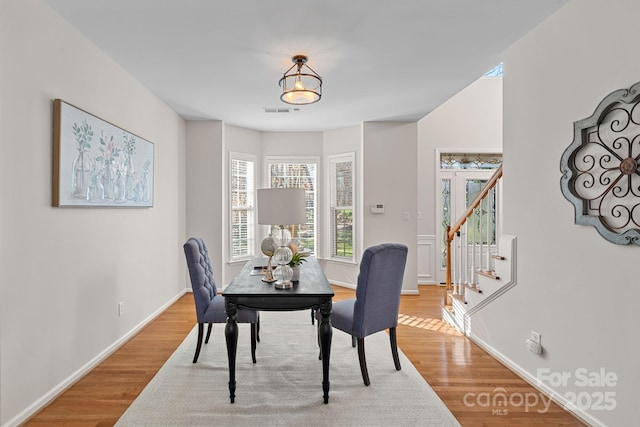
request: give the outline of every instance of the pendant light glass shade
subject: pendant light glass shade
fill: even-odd
[[[280,99],[286,103],[296,105],[303,105],[315,103],[321,99],[322,93],[322,78],[306,64],[308,60],[307,56],[301,55],[292,56],[292,62],[295,64],[285,72],[279,83],[283,90]]]

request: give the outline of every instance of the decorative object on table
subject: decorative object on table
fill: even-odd
[[[321,99],[322,93],[322,78],[313,70],[307,65],[308,57],[304,55],[296,55],[292,57],[293,64],[285,73],[278,83],[282,88],[281,100],[286,103],[296,105],[303,105],[315,103]],[[296,69],[293,73],[294,68]]]
[[[276,281],[274,286],[278,289],[287,289],[293,286],[291,280],[293,272],[288,264],[294,254],[288,246],[291,240],[291,233],[285,226],[302,224],[306,221],[306,207],[305,190],[300,188],[269,188],[267,189],[257,189],[257,196],[258,223],[264,225],[277,226],[279,227],[271,234],[278,247],[274,252],[274,257],[278,265],[273,273]]]
[[[565,150],[561,159],[561,190],[565,198],[573,204],[575,209],[575,223],[581,225],[592,225],[607,240],[616,244],[640,244],[640,220],[638,213],[640,202],[640,168],[639,170],[640,148],[638,142],[640,138],[640,82],[627,89],[622,89],[612,92],[603,99],[590,117],[574,122],[574,135],[572,143]]]
[[[298,252],[297,247],[291,243],[289,246],[293,253],[292,257],[288,264],[292,269],[293,275],[292,273],[292,282],[298,282],[300,277],[300,266],[302,263],[308,261],[304,258],[308,255],[303,252]]]
[[[153,207],[154,144],[57,98],[54,103],[52,207],[74,206],[87,207]]]
[[[268,236],[261,242],[261,250],[268,258],[267,266],[266,267],[265,276],[262,280],[269,283],[276,281],[273,275],[272,261],[275,251],[278,247],[278,246],[272,236]]]

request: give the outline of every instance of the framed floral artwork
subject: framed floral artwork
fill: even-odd
[[[54,103],[53,138],[53,175],[52,206],[57,207],[152,207],[154,190],[154,144],[121,128],[99,118],[60,99],[55,99]]]

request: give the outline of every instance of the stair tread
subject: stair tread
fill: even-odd
[[[471,291],[478,293],[482,293],[482,291],[481,289],[476,286],[478,285],[465,284],[465,288],[470,290]]]
[[[488,271],[480,270],[476,273],[486,277],[491,278],[497,280],[501,279],[500,278],[499,276],[495,274],[495,271]]]

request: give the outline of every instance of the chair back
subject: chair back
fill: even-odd
[[[213,270],[206,245],[203,239],[192,237],[183,245],[190,277],[191,284],[195,303],[198,322],[201,322],[204,315],[212,300],[217,295],[217,289],[215,280],[213,274]]]
[[[400,298],[408,250],[406,245],[394,243],[386,243],[366,248],[361,261],[356,291],[356,300],[354,305],[353,322],[353,334],[357,337],[364,337],[377,332],[397,326]]]

